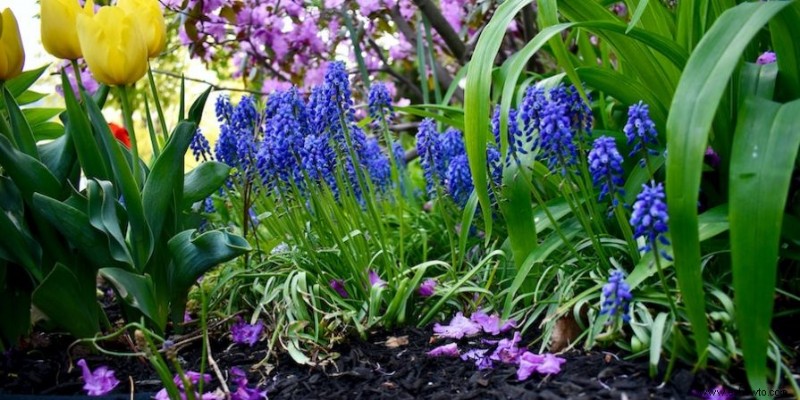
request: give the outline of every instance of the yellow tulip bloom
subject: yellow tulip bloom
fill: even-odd
[[[77,15],[82,13],[88,16],[93,15],[93,4],[91,0],[87,1],[83,9],[79,5],[77,0],[41,0],[41,35],[43,46],[47,52],[58,58],[73,60],[82,57],[82,53],[76,30],[76,21]]]
[[[120,86],[134,83],[145,74],[147,67],[147,45],[138,28],[133,18],[119,7],[104,6],[100,8],[95,16],[87,16],[80,13],[77,17],[77,32],[84,58],[91,72],[98,81],[110,85]]]
[[[162,11],[157,0],[119,0],[117,6],[121,8],[133,17],[143,36],[147,44],[148,52],[148,56],[152,58],[157,56],[164,51],[166,43],[166,25]]]
[[[16,18],[11,10],[7,8],[2,13],[2,23],[0,26],[0,81],[6,81],[19,75],[22,71],[25,59],[25,55]]]

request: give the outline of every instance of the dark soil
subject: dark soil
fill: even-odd
[[[573,351],[562,355],[567,361],[558,375],[545,377],[536,374],[523,383],[517,380],[515,366],[501,366],[492,370],[478,371],[473,363],[454,358],[434,358],[425,354],[437,344],[430,344],[430,329],[402,329],[390,334],[375,331],[369,341],[354,340],[333,349],[340,356],[320,366],[298,365],[286,354],[250,373],[250,382],[266,387],[270,399],[411,399],[415,398],[442,399],[682,399],[701,394],[703,390],[715,386],[716,382],[708,375],[693,376],[687,368],[677,368],[671,381],[666,384],[649,379],[646,361],[625,361],[610,353]],[[0,399],[15,394],[42,395],[68,395],[83,394],[79,369],[70,369],[66,350],[72,341],[68,336],[55,334],[37,334],[21,348],[0,356]],[[160,382],[146,361],[130,357],[111,357],[88,353],[88,346],[74,346],[70,351],[74,360],[85,358],[91,367],[106,365],[114,369],[121,382],[114,393],[128,399],[133,391],[140,398],[148,398],[161,388]],[[212,342],[212,354],[226,377],[231,367],[237,366],[246,370],[263,360],[267,354],[266,343],[262,342],[253,347],[232,344],[222,331],[217,331],[218,340]],[[198,370],[200,361],[200,340],[195,340],[179,350],[179,358],[187,370]],[[395,348],[386,347],[386,339],[407,337],[408,343]],[[124,340],[104,345],[118,351],[125,351],[127,346]]]

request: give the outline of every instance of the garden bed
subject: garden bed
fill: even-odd
[[[517,379],[515,366],[506,366],[480,371],[471,363],[455,358],[432,357],[426,354],[433,346],[429,329],[406,328],[391,332],[373,332],[367,341],[353,339],[333,349],[338,356],[316,367],[296,364],[287,354],[279,355],[278,360],[248,373],[249,382],[258,382],[258,387],[267,390],[270,399],[360,398],[501,399],[509,398],[554,399],[664,399],[703,398],[703,392],[719,383],[706,372],[694,376],[686,366],[677,367],[670,382],[649,379],[647,362],[642,359],[627,362],[623,354],[596,351],[584,352],[574,350],[560,355],[567,360],[559,374],[550,376],[535,375],[522,383]],[[70,372],[66,350],[72,340],[68,337],[58,334],[34,334],[24,350],[14,350],[2,356],[0,363],[0,397],[24,398],[83,395],[80,370],[74,367]],[[107,357],[89,353],[86,346],[74,346],[71,351],[74,360],[84,357],[91,366],[108,365],[122,383],[108,396],[121,395],[128,399],[132,392],[138,398],[151,398],[161,387],[161,382],[146,360],[126,357]],[[239,367],[246,370],[262,361],[267,354],[266,343],[261,341],[252,348],[232,343],[226,337],[212,341],[211,353],[226,377],[231,367]],[[187,370],[198,370],[201,356],[199,339],[179,350],[178,357]],[[117,350],[124,351],[124,343],[116,342]],[[387,341],[401,343],[397,347],[387,346]],[[479,339],[473,338],[460,343],[477,343]],[[215,378],[209,389],[216,389]],[[730,394],[734,389],[724,389]]]

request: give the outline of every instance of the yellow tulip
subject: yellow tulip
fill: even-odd
[[[148,56],[151,58],[158,56],[164,50],[166,43],[166,26],[163,14],[159,4],[158,0],[119,0],[117,6],[121,8],[133,17],[143,36],[147,44],[148,50]]]
[[[91,0],[87,1],[83,9],[79,5],[77,0],[41,0],[41,35],[43,46],[47,52],[58,58],[73,60],[83,57],[76,29],[76,21],[77,15],[82,13],[89,16],[93,15],[93,4]]]
[[[18,26],[16,19],[13,13],[10,9],[6,8],[2,13],[2,23],[0,26],[0,81],[5,81],[15,77],[21,73],[24,65],[25,57]]]
[[[95,16],[87,16],[80,13],[77,17],[77,32],[84,58],[91,72],[98,81],[110,85],[120,86],[134,83],[145,74],[147,67],[147,45],[135,23],[134,19],[119,7],[104,6],[100,8]]]

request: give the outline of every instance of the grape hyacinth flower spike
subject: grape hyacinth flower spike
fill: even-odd
[[[611,317],[621,314],[623,322],[628,322],[630,319],[629,313],[630,307],[630,302],[632,298],[629,285],[624,280],[624,273],[620,270],[615,270],[610,275],[607,283],[603,286],[602,290],[603,300],[600,313],[609,315]]]
[[[618,197],[624,196],[623,181],[622,176],[623,172],[622,165],[623,160],[617,149],[613,138],[605,136],[601,136],[595,140],[592,149],[589,153],[588,157],[589,169],[594,185],[600,187],[600,193],[597,201],[603,201],[607,196],[611,196],[613,206],[617,206],[619,202]]]
[[[628,120],[622,131],[626,134],[628,145],[633,144],[634,146],[629,156],[633,156],[637,153],[641,153],[643,157],[639,164],[643,169],[646,165],[646,155],[658,155],[659,153],[651,147],[658,144],[657,133],[654,123],[649,115],[649,106],[641,101],[629,107],[628,114]]]
[[[652,182],[650,185],[644,184],[641,191],[638,195],[634,204],[630,221],[631,225],[634,229],[634,236],[644,238],[645,243],[640,250],[646,252],[653,250],[657,247],[659,242],[663,245],[671,244],[665,236],[668,230],[668,222],[669,218],[666,204],[663,184]],[[659,253],[666,259],[671,261],[672,259],[663,249]]]

